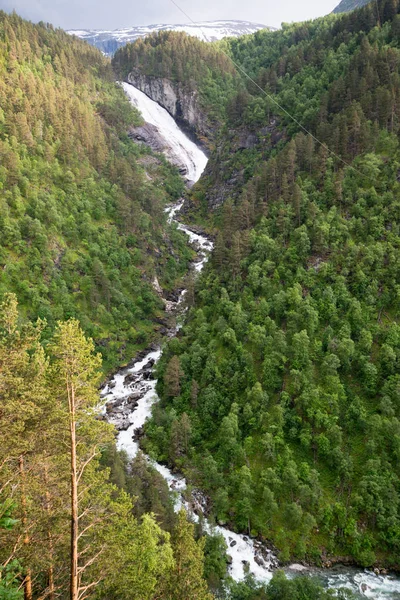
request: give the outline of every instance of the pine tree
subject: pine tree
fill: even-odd
[[[208,592],[206,582],[203,578],[204,564],[204,539],[200,540],[196,542],[194,538],[194,525],[187,520],[186,512],[183,508],[179,513],[178,518],[178,522],[172,535],[172,543],[174,562],[174,567],[169,576],[165,586],[162,597],[167,600],[212,600],[212,595]]]
[[[176,397],[180,395],[181,388],[180,384],[183,373],[181,368],[180,361],[178,356],[173,356],[169,362],[166,369],[164,377],[164,381],[166,388],[167,394],[172,397]]]
[[[68,416],[68,444],[70,459],[70,522],[71,526],[70,547],[70,600],[81,600],[82,595],[96,583],[83,583],[83,574],[95,559],[89,552],[97,553],[89,543],[84,549],[80,549],[79,541],[85,541],[84,530],[93,528],[93,521],[83,526],[85,513],[91,513],[91,495],[96,483],[92,478],[96,476],[95,463],[99,456],[100,445],[112,440],[112,431],[94,419],[93,412],[98,402],[97,386],[99,381],[101,361],[99,355],[95,355],[93,342],[85,338],[77,320],[71,320],[65,323],[59,323],[51,349],[54,360],[52,367],[54,391]],[[92,479],[89,489],[85,477],[88,471]],[[96,514],[92,517],[96,520]]]

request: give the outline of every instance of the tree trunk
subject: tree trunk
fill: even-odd
[[[49,554],[49,559],[50,559],[48,571],[48,596],[50,600],[55,600],[54,570],[54,565],[53,561],[54,557],[54,548],[52,534],[49,528],[48,532]],[[50,521],[51,505],[50,493],[48,489],[48,468],[45,464],[44,475],[45,473],[46,495],[46,511]]]
[[[22,523],[25,530],[24,535],[24,545],[27,546],[29,545],[30,541],[29,535],[27,529],[27,517],[26,506],[25,483],[25,476],[24,461],[24,457],[21,455],[19,459],[19,468],[21,480],[21,496],[22,518]],[[24,600],[32,600],[32,583],[31,570],[27,568],[23,584],[24,586]]]
[[[78,504],[77,481],[77,468],[76,445],[76,433],[75,410],[75,396],[73,387],[68,390],[70,405],[70,428],[71,450],[71,557],[70,590],[70,600],[78,600]]]

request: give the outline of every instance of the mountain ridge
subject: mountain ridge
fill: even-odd
[[[86,41],[108,55],[113,55],[117,49],[140,38],[146,37],[147,35],[161,31],[182,31],[190,35],[197,37],[202,40],[211,42],[220,40],[226,37],[238,37],[242,35],[250,34],[263,29],[272,30],[275,28],[261,24],[248,21],[234,20],[217,20],[213,21],[203,21],[191,24],[159,24],[143,25],[113,30],[88,30],[84,29],[68,30],[68,33]]]
[[[332,11],[333,13],[338,14],[348,12],[364,6],[370,2],[372,0],[342,0],[338,6]]]

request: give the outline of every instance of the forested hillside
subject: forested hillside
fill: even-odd
[[[97,50],[59,30],[43,25],[34,26],[16,16],[0,13],[0,296],[6,291],[15,291],[25,315],[33,319],[39,317],[48,321],[43,336],[49,336],[57,320],[76,316],[86,331],[94,338],[106,361],[106,367],[116,366],[131,357],[136,349],[147,341],[154,328],[152,319],[162,307],[151,285],[155,272],[159,274],[163,286],[172,288],[178,276],[184,272],[190,255],[181,236],[167,228],[163,207],[181,195],[184,186],[177,172],[160,157],[154,156],[128,139],[127,129],[141,120],[114,81],[109,61]]]
[[[226,107],[226,121],[206,175],[192,192],[193,215],[216,230],[217,238],[213,261],[197,287],[196,302],[179,337],[169,342],[159,367],[159,390],[162,400],[146,430],[145,450],[185,471],[191,481],[209,493],[211,513],[219,520],[273,541],[284,561],[294,557],[316,561],[344,555],[363,565],[399,566],[400,522],[400,406],[399,402],[400,330],[399,278],[400,252],[400,138],[400,8],[397,0],[379,0],[379,16],[375,2],[351,14],[283,27],[279,32],[263,32],[221,45],[267,94],[244,77]],[[224,205],[209,218],[209,200],[217,187],[222,191]],[[252,144],[236,143],[244,133]],[[224,192],[229,179],[230,197]]]

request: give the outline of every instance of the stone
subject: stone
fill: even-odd
[[[139,379],[139,377],[138,373],[130,373],[126,375],[124,380],[124,384],[127,385],[134,383]]]
[[[129,428],[131,424],[129,420],[130,419],[124,419],[120,421],[117,421],[115,424],[116,429],[119,431],[125,431]]]

